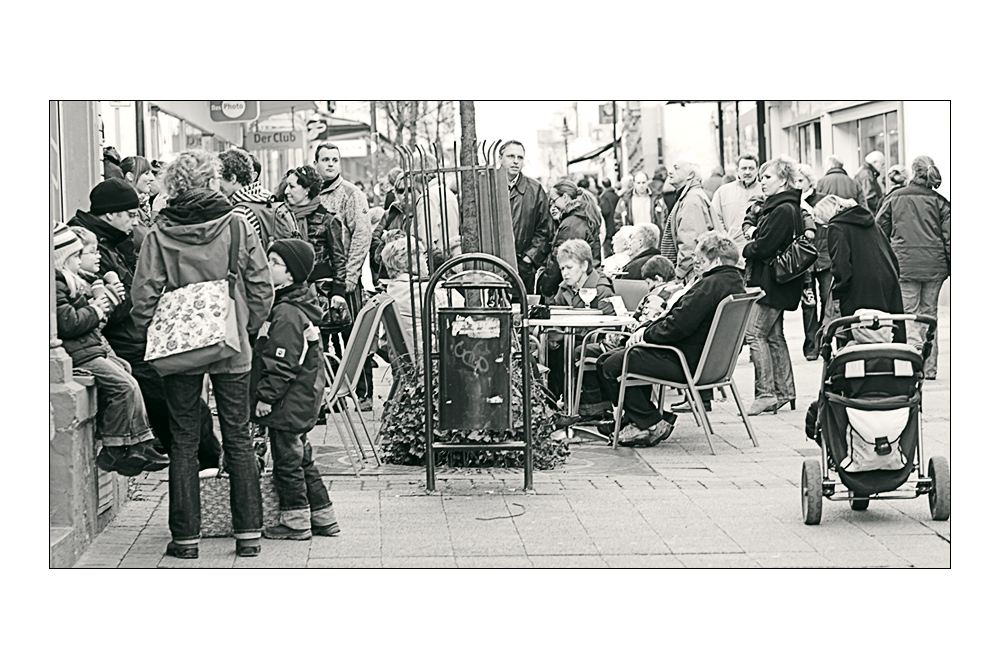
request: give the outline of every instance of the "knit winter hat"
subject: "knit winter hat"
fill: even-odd
[[[111,178],[103,181],[93,188],[90,194],[90,213],[97,216],[131,210],[139,208],[139,198],[137,192],[127,181],[117,178]]]
[[[54,255],[57,267],[61,267],[70,256],[83,251],[83,246],[77,237],[64,222],[56,222],[53,231],[53,241]]]
[[[312,244],[298,239],[282,239],[274,242],[269,246],[269,251],[278,254],[284,262],[295,283],[304,283],[312,271],[315,260],[315,252]]]

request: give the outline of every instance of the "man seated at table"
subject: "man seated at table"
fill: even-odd
[[[586,344],[586,356],[592,358],[622,348],[632,332],[662,316],[672,303],[672,297],[685,287],[675,277],[675,269],[670,260],[663,256],[657,256],[650,259],[643,267],[641,276],[646,283],[649,291],[638,304],[632,315],[636,322],[633,326],[625,327],[622,334],[611,333],[603,335],[598,341]],[[581,423],[607,419],[612,407],[612,402],[603,398],[597,371],[585,371],[583,378],[579,410]],[[574,360],[578,361],[583,349],[583,345],[576,348]]]
[[[581,239],[571,239],[564,242],[557,250],[556,258],[563,279],[549,306],[597,309],[609,316],[615,314],[614,306],[608,299],[615,294],[610,280],[594,267],[594,261],[591,249],[588,243]],[[563,339],[555,333],[550,333],[548,341],[549,351],[548,358],[550,368],[548,382],[550,390],[557,396],[564,394],[565,366],[563,355]]]
[[[674,346],[683,353],[689,369],[694,370],[697,366],[719,303],[730,295],[745,293],[742,278],[736,266],[740,257],[733,241],[722,233],[710,231],[700,235],[695,251],[695,262],[701,275],[664,315],[636,331],[629,340],[628,345],[640,342]],[[652,386],[634,386],[625,390],[623,425],[619,434],[619,443],[634,447],[652,446],[667,438],[673,430],[676,415],[672,413],[661,414],[651,398]],[[679,382],[685,381],[683,370],[675,352],[653,349],[638,349],[629,355],[630,368],[652,377]],[[625,348],[601,355],[597,362],[598,377],[603,399],[617,403]],[[612,421],[610,426],[604,423],[602,432],[610,433],[614,426]]]

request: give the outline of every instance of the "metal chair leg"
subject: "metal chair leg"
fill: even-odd
[[[626,386],[625,374],[623,373],[619,384],[620,386],[618,402],[614,408],[615,422],[612,445],[614,450],[616,450],[618,446],[619,434],[624,410],[623,405]]]
[[[693,411],[701,414],[703,421],[702,427],[710,448],[711,454],[715,455],[714,447],[707,413],[703,404],[699,393],[692,388],[689,388],[689,392],[694,400]]]
[[[738,410],[754,447],[758,447],[759,445],[751,424],[740,396],[733,381],[730,381],[729,385],[732,391],[733,396],[737,405]]]
[[[360,410],[360,403],[354,390],[352,387],[349,391],[354,402],[358,413],[358,417],[370,448],[372,449],[377,465],[381,465],[371,437],[367,430],[367,428],[361,411]]]

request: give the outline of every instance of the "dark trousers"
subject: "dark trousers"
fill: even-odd
[[[162,450],[168,454],[172,451],[173,435],[170,426],[169,411],[163,379],[159,374],[147,361],[131,362],[132,372],[141,389],[150,426],[162,446]],[[199,391],[200,435],[198,449],[199,470],[219,467],[219,457],[223,449],[214,431],[211,412],[207,403],[202,400]]]
[[[171,375],[163,377],[166,400],[170,414],[170,425],[174,440],[169,469],[169,526],[173,540],[193,544],[201,535],[201,506],[197,456],[202,426],[201,397],[204,374],[189,375]],[[223,439],[225,467],[230,477],[230,500],[234,532],[237,539],[259,538],[262,528],[262,506],[258,465],[252,447],[249,424],[249,372],[231,374],[210,374]]]
[[[803,355],[807,357],[814,357],[818,355],[821,341],[821,327],[838,316],[833,310],[832,291],[833,276],[830,269],[810,273],[810,280],[805,284],[805,288],[812,288],[816,299],[815,304],[811,305],[802,304],[802,316],[805,338],[803,346]]]
[[[684,373],[676,354],[669,352],[645,349],[634,349],[629,357],[629,367],[634,372],[640,369],[644,375],[682,383],[686,381]],[[652,386],[633,386],[625,390],[623,406],[624,418],[641,429],[648,429],[664,418],[658,408],[652,401]],[[601,355],[597,361],[598,371],[596,375],[604,399],[617,404],[624,359],[625,349],[621,348]],[[711,391],[705,391],[701,393],[703,401],[711,399]]]
[[[273,462],[273,480],[278,494],[282,524],[297,530],[309,529],[310,524],[317,526],[326,526],[335,521],[328,492],[313,460],[312,448],[305,434],[269,428],[269,432]]]

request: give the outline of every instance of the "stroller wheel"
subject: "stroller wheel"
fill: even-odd
[[[869,499],[851,499],[850,504],[852,510],[859,511],[863,511],[868,509],[870,501]]]
[[[933,520],[947,520],[950,516],[950,472],[947,459],[943,456],[936,456],[929,459],[928,472],[932,485],[929,495],[929,504]]]
[[[802,496],[802,511],[804,523],[808,525],[815,525],[820,523],[822,511],[822,474],[819,460],[806,460],[803,462],[801,488]]]

